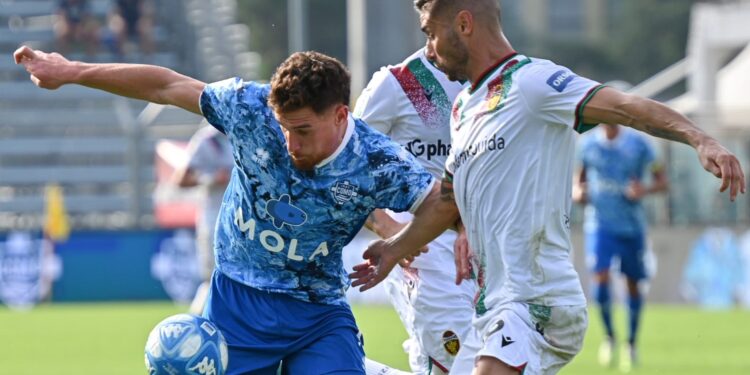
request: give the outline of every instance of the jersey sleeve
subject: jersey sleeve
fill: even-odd
[[[407,151],[395,143],[390,141],[370,156],[370,162],[377,166],[373,173],[375,184],[377,204],[377,208],[387,208],[397,212],[408,211],[414,213],[429,193],[435,181],[432,175]]]
[[[520,85],[521,93],[531,113],[540,117],[545,124],[557,124],[570,127],[582,134],[598,124],[583,124],[582,119],[583,109],[597,91],[603,87],[600,83],[577,75],[568,68],[548,62],[543,61],[535,64],[531,64],[528,69],[522,70],[523,74]]]
[[[397,85],[394,78],[390,72],[384,68],[374,74],[372,78],[357,100],[354,110],[353,115],[363,120],[371,127],[387,135],[395,123],[399,112],[398,109],[399,104],[396,93]]]
[[[263,114],[267,115],[268,110],[267,101],[269,86],[251,82],[245,82],[240,78],[233,78],[206,85],[200,97],[200,108],[203,115],[211,125],[224,134],[229,135],[235,132],[237,127],[255,126],[259,123],[253,120]]]

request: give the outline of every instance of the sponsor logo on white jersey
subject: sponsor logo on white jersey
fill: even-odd
[[[427,161],[435,157],[447,157],[451,149],[451,145],[442,142],[442,140],[438,139],[437,143],[426,143],[419,139],[415,139],[405,144],[405,147],[410,153],[416,157],[426,157]]]
[[[547,80],[547,84],[558,92],[562,93],[570,82],[576,77],[571,71],[567,70],[560,70],[555,73]]]
[[[462,165],[479,154],[480,155],[485,152],[502,151],[505,147],[505,139],[499,135],[491,138],[480,141],[469,146],[464,150],[458,153],[454,157],[454,166],[456,170]]]

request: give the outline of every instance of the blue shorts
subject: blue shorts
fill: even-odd
[[[213,272],[210,295],[203,315],[217,325],[227,340],[229,351],[228,374],[276,375],[281,361],[283,361],[283,374],[351,374],[364,375],[364,352],[362,339],[349,306],[325,305],[301,301],[283,294],[265,292],[234,281],[217,270]]]
[[[595,230],[586,233],[586,246],[588,254],[593,255],[594,259],[593,271],[597,273],[610,269],[614,257],[618,258],[620,262],[620,271],[629,278],[635,280],[641,280],[647,278],[647,275],[644,262],[644,253],[645,249],[643,232],[639,232],[631,235],[624,235],[614,234],[601,230]]]

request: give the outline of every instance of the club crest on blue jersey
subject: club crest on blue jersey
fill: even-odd
[[[306,221],[307,217],[306,213],[304,211],[290,203],[290,195],[285,194],[276,200],[269,200],[266,205],[266,210],[269,216],[273,217],[273,225],[280,230],[284,224],[292,226],[297,226],[301,225]]]
[[[568,84],[576,77],[571,71],[567,70],[560,70],[555,73],[548,79],[546,83],[551,87],[557,91],[561,93],[565,90]]]
[[[358,195],[358,187],[345,180],[337,182],[334,186],[330,188],[334,198],[339,204],[343,204],[349,201]]]

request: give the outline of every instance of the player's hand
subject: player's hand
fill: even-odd
[[[385,279],[388,274],[394,267],[400,259],[394,256],[394,252],[390,248],[385,240],[378,240],[370,243],[367,249],[363,254],[364,262],[353,267],[353,272],[349,274],[349,278],[352,279],[352,287],[361,286],[360,291],[365,291],[372,288]]]
[[[639,200],[647,194],[646,188],[636,179],[632,179],[629,184],[625,190],[624,194],[627,199],[634,202]]]
[[[456,285],[460,285],[463,280],[471,279],[473,270],[472,267],[472,263],[474,255],[469,246],[468,240],[465,229],[461,226],[460,226],[457,237],[454,243],[454,258],[456,270],[456,277],[455,281]]]
[[[71,62],[58,53],[46,53],[38,50],[34,50],[27,46],[23,46],[14,51],[14,59],[16,64],[21,64],[30,74],[30,80],[39,87],[52,90],[56,89],[69,82],[66,77],[71,74]]]
[[[736,196],[740,193],[744,194],[746,190],[744,173],[738,160],[733,154],[721,145],[714,139],[710,138],[698,144],[696,148],[701,163],[706,170],[722,180],[721,186],[719,191],[723,192],[729,189],[729,196],[731,201],[735,200]]]

